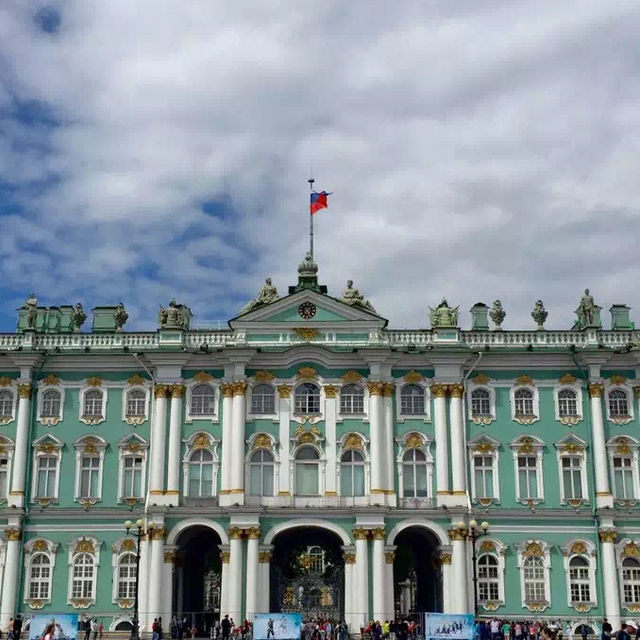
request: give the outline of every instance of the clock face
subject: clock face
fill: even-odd
[[[316,313],[316,306],[311,302],[307,301],[300,304],[298,308],[298,312],[300,316],[304,319],[310,319],[314,317]]]

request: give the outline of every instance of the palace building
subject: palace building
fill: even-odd
[[[428,313],[430,328],[393,330],[351,282],[337,298],[318,282],[318,267],[308,254],[287,294],[281,296],[269,279],[254,299],[222,330],[190,329],[190,308],[173,301],[159,313],[157,330],[128,332],[124,305],[94,307],[89,331],[82,331],[88,315],[81,306],[41,307],[33,294],[19,311],[17,332],[0,335],[0,627],[16,613],[77,613],[101,618],[110,631],[130,628],[136,595],[136,525],[128,533],[123,522],[142,520],[139,605],[142,628],[161,615],[165,631],[172,615],[186,615],[205,633],[216,618],[227,613],[237,622],[258,612],[301,611],[306,615],[344,617],[355,631],[368,619],[382,620],[423,611],[472,612],[477,598],[479,615],[526,619],[544,617],[588,624],[597,632],[602,615],[616,623],[640,613],[640,485],[639,446],[640,332],[634,329],[627,305],[612,305],[610,327],[602,327],[601,310],[587,290],[578,304],[576,326],[566,330],[548,330],[543,302],[534,304],[531,326],[518,331],[502,327],[506,314],[499,302],[472,306],[469,329],[461,329],[457,311],[444,300]],[[477,525],[476,572],[470,526],[487,521],[488,531]]]

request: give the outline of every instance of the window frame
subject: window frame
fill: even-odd
[[[213,378],[206,380],[197,380],[193,378],[185,382],[185,423],[190,424],[196,421],[208,421],[212,423],[218,423],[220,418],[220,386]],[[213,413],[209,414],[192,414],[192,398],[193,390],[200,385],[209,385],[213,390]]]
[[[539,389],[534,384],[515,384],[510,388],[511,410],[511,416],[512,420],[520,424],[530,425],[540,420],[539,397]],[[516,410],[517,401],[516,394],[522,391],[529,391],[531,394],[532,410],[532,414],[518,414]]]
[[[505,555],[507,550],[507,546],[497,539],[483,537],[476,560],[476,564],[478,579],[478,605],[487,611],[495,611],[496,605],[501,606],[505,604],[505,586],[504,582],[505,570]],[[480,584],[481,580],[479,568],[481,558],[488,555],[497,561],[497,572],[498,598],[494,600],[482,600],[480,596]]]
[[[543,469],[544,449],[545,445],[543,441],[534,436],[524,435],[517,438],[511,442],[510,447],[512,449],[516,498],[518,502],[526,505],[537,504],[544,502],[544,476]],[[535,457],[536,461],[536,476],[538,491],[538,498],[527,498],[520,495],[520,475],[519,458],[524,457]]]
[[[606,444],[609,466],[611,492],[614,500],[620,503],[625,503],[634,502],[640,500],[640,462],[639,458],[640,450],[640,442],[631,436],[625,435],[618,435],[611,438]],[[624,498],[616,495],[615,470],[615,459],[619,457],[631,460],[630,470],[632,477],[632,483],[633,495],[629,498]]]
[[[427,407],[429,400],[425,386],[416,382],[404,382],[400,387],[397,401],[400,415],[407,419],[424,419],[427,415]],[[422,412],[415,412],[407,413],[403,408],[403,394],[408,388],[421,390],[422,392],[421,396],[422,400]],[[412,406],[414,402],[413,397],[419,397],[417,394],[409,396],[412,398]]]
[[[473,388],[467,391],[467,409],[468,419],[475,424],[480,425],[486,425],[490,424],[497,419],[496,404],[496,399],[495,388],[488,384],[474,384]],[[483,415],[475,414],[473,410],[473,393],[477,391],[484,391],[488,393],[489,397],[489,414]]]
[[[77,610],[79,608],[84,609],[96,603],[100,548],[101,543],[95,538],[86,536],[82,536],[75,539],[69,544],[68,559],[67,603]],[[82,557],[91,558],[92,572],[90,578],[81,577],[80,581],[91,585],[91,593],[89,596],[83,595],[74,595],[74,588],[76,561]]]
[[[435,495],[434,488],[434,460],[431,450],[432,439],[424,434],[416,431],[409,431],[402,436],[395,439],[397,450],[396,460],[397,488],[397,494],[399,502],[405,506],[417,507],[416,508],[429,506],[434,499]],[[409,449],[416,449],[421,451],[426,457],[427,476],[427,498],[413,497],[405,498],[404,463],[405,465],[404,456]]]
[[[16,419],[17,405],[17,388],[14,381],[6,386],[0,386],[0,393],[4,392],[10,394],[11,398],[10,403],[10,414],[5,416],[0,415],[0,425],[6,425],[12,423]]]
[[[259,381],[251,384],[248,390],[249,391],[249,395],[247,403],[247,420],[258,418],[270,418],[272,419],[279,414],[279,396],[274,385],[265,381]],[[273,399],[273,411],[269,412],[261,411],[258,412],[254,411],[253,400],[255,391],[261,387],[269,388]],[[264,409],[264,400],[262,404],[262,409]],[[262,394],[263,399],[266,394]]]
[[[61,383],[55,384],[49,384],[39,383],[38,387],[36,407],[37,419],[43,426],[55,426],[61,422],[64,418],[65,394],[65,388]],[[48,391],[57,391],[60,395],[60,410],[58,416],[44,416],[43,412],[44,394]]]
[[[470,469],[469,474],[470,479],[471,499],[472,503],[480,504],[484,506],[494,503],[500,503],[499,460],[499,452],[500,442],[483,434],[473,439],[468,442],[469,465]],[[493,496],[478,496],[475,475],[475,460],[479,457],[490,457],[492,461],[492,474]]]
[[[247,456],[246,465],[246,479],[247,495],[256,500],[261,500],[265,498],[271,498],[277,495],[278,488],[277,479],[277,473],[278,461],[274,451],[270,448],[261,446],[251,448]],[[261,491],[258,495],[251,492],[251,480],[252,476],[251,469],[259,466],[261,470]],[[269,494],[262,493],[262,488],[264,477],[264,467],[272,467],[272,480],[273,492]],[[273,462],[266,462],[262,460],[259,462],[253,462],[253,457],[260,452],[263,456],[266,454],[271,456]]]
[[[570,435],[555,443],[556,450],[561,504],[574,506],[580,504],[589,502],[589,491],[586,460],[587,446],[586,442],[571,433]],[[565,494],[565,490],[563,472],[563,460],[569,457],[577,457],[579,460],[579,467],[581,474],[581,480],[582,498],[568,498]]]
[[[125,605],[133,606],[135,598],[136,566],[136,557],[135,550],[127,550],[121,548],[118,552],[114,550],[113,557],[113,588],[112,601],[123,608],[127,608]],[[121,596],[119,590],[121,580],[120,575],[120,569],[123,565],[122,563],[123,559],[130,556],[134,562],[130,566],[132,575],[128,575],[125,583],[131,587],[132,595],[128,595],[129,589],[127,589],[127,595]]]
[[[582,387],[578,384],[559,384],[554,386],[553,392],[554,404],[555,420],[567,426],[574,426],[583,420],[583,400]],[[560,394],[566,391],[570,391],[575,394],[576,408],[576,414],[563,416],[560,411],[561,399]]]
[[[106,414],[108,394],[107,388],[102,384],[96,385],[85,385],[80,389],[79,402],[79,421],[87,425],[96,425],[106,421]],[[101,402],[100,415],[85,415],[85,400],[87,393],[97,391],[101,393]]]
[[[431,402],[432,398],[431,387],[431,380],[424,379],[408,382],[403,378],[395,379],[395,392],[396,422],[403,423],[407,420],[420,420],[426,423],[431,423]],[[402,389],[408,385],[422,387],[424,394],[424,414],[415,414],[413,415],[402,413]]]
[[[567,606],[576,610],[584,613],[584,607],[592,608],[597,606],[596,573],[597,569],[596,554],[596,546],[591,540],[582,538],[572,538],[565,543],[561,548],[564,566]],[[571,587],[572,583],[571,576],[571,560],[575,558],[580,558],[587,562],[589,593],[589,601],[572,601],[572,596]]]
[[[148,459],[148,442],[135,433],[127,436],[118,442],[118,477],[117,500],[118,504],[135,504],[144,501],[146,493],[147,481],[146,470]],[[137,497],[131,496],[124,497],[122,492],[125,469],[125,460],[130,457],[141,457],[141,485],[140,489],[141,496]]]
[[[73,444],[75,451],[75,463],[76,467],[75,472],[74,501],[84,504],[92,505],[102,500],[102,495],[104,464],[104,459],[107,442],[99,436],[95,435],[86,435],[76,440]],[[82,460],[88,457],[98,457],[99,461],[98,474],[98,496],[81,496],[82,476]]]
[[[521,606],[533,612],[541,612],[551,606],[551,596],[550,573],[551,562],[550,553],[550,545],[544,540],[534,539],[524,541],[516,546],[517,552],[517,564],[520,574],[521,596]],[[525,572],[527,567],[525,562],[530,558],[536,558],[541,560],[541,567],[543,571],[544,600],[528,600],[526,597],[526,589]]]
[[[356,382],[350,382],[344,384],[339,388],[337,413],[342,419],[357,418],[367,417],[368,391],[364,385]],[[361,394],[362,404],[362,411],[343,411],[343,395],[346,389],[358,389]],[[345,397],[355,398],[355,394],[351,393],[351,394]],[[353,407],[353,399],[351,403]]]
[[[4,453],[0,455],[0,459],[7,459],[6,470],[6,484],[7,490],[5,495],[0,494],[0,504],[8,502],[11,488],[12,469],[15,446],[13,440],[0,434],[0,447],[4,449]]]
[[[32,455],[31,494],[31,502],[45,505],[58,503],[59,499],[60,470],[61,464],[63,443],[53,436],[46,434],[33,442],[32,446],[33,450]],[[51,457],[56,459],[53,495],[38,497],[39,481],[39,460],[46,457]]]
[[[370,492],[368,484],[368,475],[367,470],[368,462],[364,450],[352,447],[347,447],[341,449],[337,457],[337,481],[338,495],[342,498],[358,501],[368,496]],[[362,468],[363,480],[363,490],[362,494],[354,495],[353,491],[354,485],[354,474],[356,468]],[[342,487],[343,474],[345,471],[344,466],[351,475],[351,484],[352,490],[351,494],[343,494]],[[354,462],[353,459],[348,461],[343,461],[343,457],[348,454],[352,456],[357,455],[361,457],[360,461]]]
[[[322,449],[317,442],[304,442],[292,449],[291,456],[291,479],[292,495],[296,498],[305,500],[321,498],[324,494],[325,490],[325,467],[326,459]],[[314,450],[318,455],[316,461],[318,472],[318,492],[311,494],[304,494],[298,493],[296,478],[297,478],[297,464],[306,464],[311,465],[311,462],[304,462],[297,459],[298,453],[305,448],[309,448]]]
[[[640,558],[632,556],[627,556],[621,553],[619,559],[619,574],[620,602],[622,607],[628,610],[631,607],[636,607],[640,602]],[[632,570],[638,572],[639,579],[625,580],[625,561],[629,561],[637,563],[636,567]],[[625,594],[625,585],[630,584],[634,592],[639,591],[639,596],[637,601],[631,601],[626,599]],[[625,540],[626,544],[631,541]],[[636,540],[636,546],[638,546],[638,542]]]
[[[609,381],[605,386],[604,400],[606,413],[606,419],[610,422],[617,425],[623,425],[633,421],[634,419],[634,406],[632,389],[627,384],[611,384]],[[610,397],[612,393],[618,391],[624,393],[626,397],[627,408],[628,414],[612,415],[610,403]]]
[[[218,475],[220,463],[218,452],[219,441],[214,438],[211,434],[201,431],[193,434],[190,437],[183,440],[184,450],[182,461],[182,495],[186,498],[197,500],[210,500],[214,498],[218,495]],[[211,495],[207,496],[191,496],[189,492],[190,488],[190,473],[191,457],[197,450],[207,450],[212,456],[212,482]]]
[[[144,424],[149,418],[150,392],[150,386],[146,384],[137,384],[133,385],[128,385],[122,389],[122,421],[132,426]],[[141,392],[144,394],[143,405],[143,413],[140,415],[128,415],[128,407],[129,395],[133,392]]]
[[[39,609],[46,605],[51,603],[52,597],[52,584],[56,560],[56,552],[59,545],[43,538],[35,538],[27,542],[24,546],[24,572],[25,578],[23,588],[23,602],[33,609]],[[33,560],[41,555],[47,557],[49,562],[49,573],[47,581],[47,597],[31,597],[30,593],[31,589]]]
[[[304,380],[297,383],[292,390],[292,415],[299,417],[318,417],[323,416],[323,409],[325,394],[323,386],[316,381],[308,380]],[[314,386],[318,391],[317,395],[318,401],[317,411],[298,411],[298,393],[301,388]],[[309,404],[308,395],[307,393],[305,403],[308,407]]]

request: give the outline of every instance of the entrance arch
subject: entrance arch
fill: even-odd
[[[270,531],[264,539],[274,546],[270,570],[270,612],[302,612],[303,619],[318,618],[337,620],[344,618],[344,561],[342,548],[345,540],[349,540],[348,535],[339,527],[321,521],[310,525],[298,522],[279,525]]]

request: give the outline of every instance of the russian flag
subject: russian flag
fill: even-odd
[[[310,214],[312,215],[321,209],[328,208],[328,204],[327,197],[332,194],[325,191],[319,192],[321,193],[313,192],[310,195]]]

